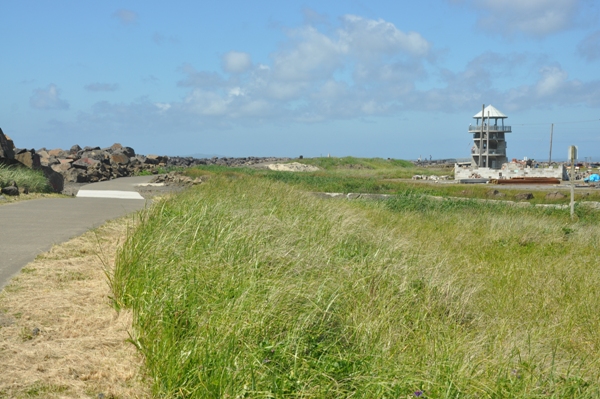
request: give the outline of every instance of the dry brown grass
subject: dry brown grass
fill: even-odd
[[[54,247],[31,263],[0,292],[0,398],[80,398],[84,397],[125,398],[137,398],[151,396],[140,372],[142,360],[132,344],[128,342],[131,315],[124,311],[117,313],[111,306],[105,269],[113,267],[115,249],[124,239],[128,226],[133,223],[131,217],[109,222],[98,229]]]

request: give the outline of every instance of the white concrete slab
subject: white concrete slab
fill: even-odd
[[[101,190],[79,190],[76,197],[97,198],[102,198],[125,199],[130,199],[145,200],[138,192],[132,191]]]

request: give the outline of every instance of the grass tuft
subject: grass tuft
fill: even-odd
[[[0,163],[0,188],[3,188],[15,181],[18,187],[26,189],[30,192],[34,192],[47,193],[52,191],[50,185],[42,172],[37,170],[33,170],[23,166],[11,165],[5,165]]]

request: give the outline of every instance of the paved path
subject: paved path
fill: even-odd
[[[116,218],[144,208],[148,202],[136,192],[135,186],[149,181],[153,176],[140,176],[124,178],[81,186],[76,198],[58,198],[30,200],[0,206],[0,291],[8,281],[39,254],[48,250],[55,244],[64,242],[102,224],[107,220]]]

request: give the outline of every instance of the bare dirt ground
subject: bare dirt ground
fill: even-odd
[[[136,398],[149,397],[148,384],[140,373],[142,360],[132,344],[128,342],[132,315],[122,310],[119,314],[111,307],[110,294],[106,273],[114,264],[114,255],[119,243],[123,241],[128,228],[134,224],[133,216],[106,223],[101,227],[53,248],[28,265],[0,293],[0,398]]]

